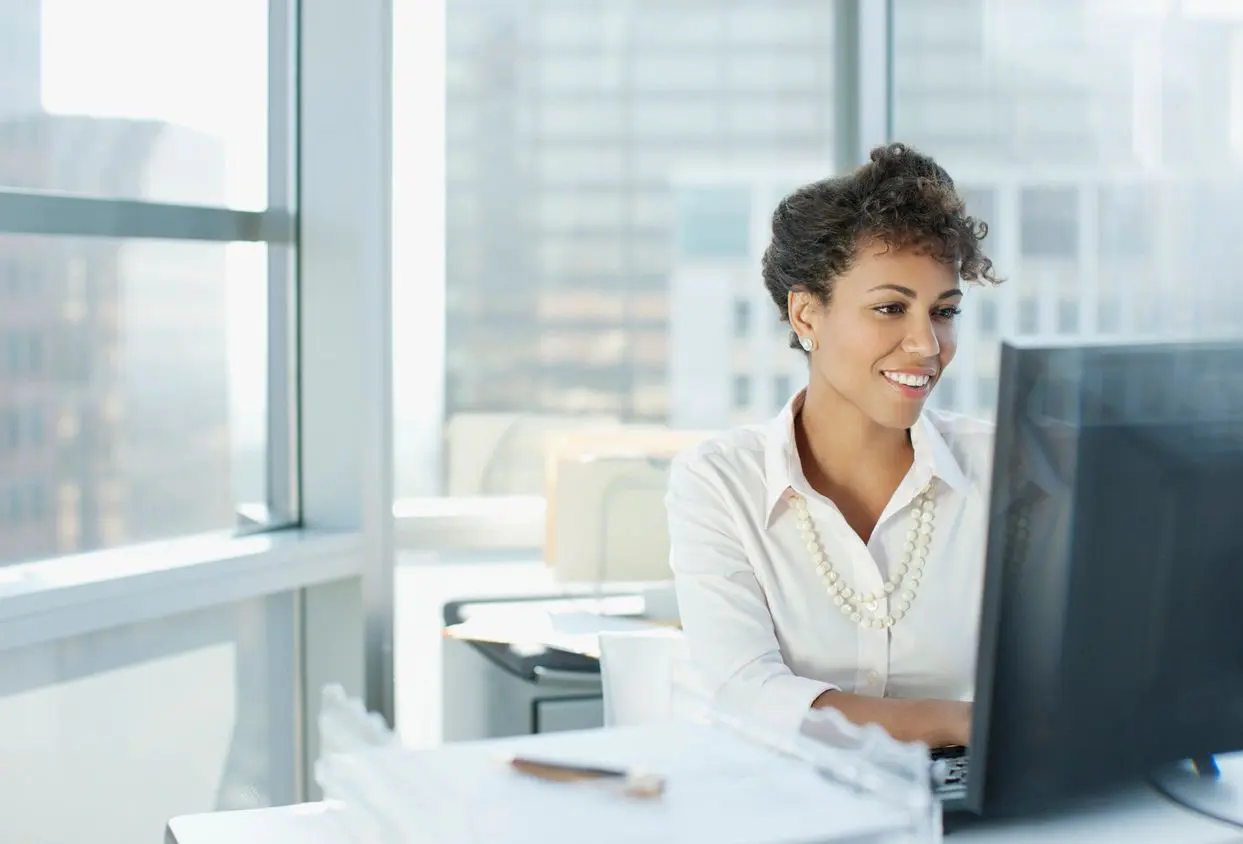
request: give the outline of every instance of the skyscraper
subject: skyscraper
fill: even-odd
[[[40,110],[42,70],[41,66],[42,0],[4,0],[4,26],[0,30],[0,119],[36,113]]]
[[[228,409],[224,247],[216,245],[0,234],[0,563],[224,527],[232,522],[231,460]],[[157,122],[45,114],[40,110],[39,1],[6,4],[4,33],[0,33],[0,186],[19,189],[50,189],[90,195],[159,198],[175,181],[202,181],[201,197],[224,192],[224,158],[217,143],[187,130]]]
[[[780,5],[727,2],[668,3],[661,0],[610,0],[585,4],[554,0],[467,0],[451,5],[448,16],[448,237],[447,412],[602,413],[632,420],[664,421],[668,412],[669,275],[674,260],[678,196],[671,178],[683,166],[721,167],[788,160],[812,162],[826,172],[833,157],[833,4],[817,0],[787,0]],[[682,196],[687,202],[714,202],[714,198]]]
[[[623,418],[715,427],[765,415],[801,379],[760,284],[759,265],[769,214],[783,191],[833,171],[833,2],[603,0],[589,5],[559,0],[464,0],[449,7],[448,412],[609,413]],[[1150,333],[1219,327],[1239,298],[1225,271],[1240,264],[1242,240],[1223,231],[1240,184],[1237,154],[1243,134],[1243,51],[1239,28],[1185,10],[1119,0],[897,0],[893,20],[893,134],[935,155],[952,172],[971,210],[993,225],[987,245],[1009,284],[968,298],[958,362],[936,396],[942,404],[972,413],[992,413],[998,343],[1005,335]]]

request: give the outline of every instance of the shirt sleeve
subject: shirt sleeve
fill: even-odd
[[[737,522],[743,509],[731,500],[723,479],[704,457],[693,452],[673,461],[666,500],[670,541],[670,557],[683,629],[700,689],[708,696],[710,704],[761,719],[776,727],[798,730],[815,699],[824,691],[838,688],[831,684],[794,675],[784,661],[768,604],[740,538]]]

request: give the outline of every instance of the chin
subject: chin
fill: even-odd
[[[891,404],[885,407],[877,408],[880,412],[872,414],[874,420],[884,427],[899,430],[907,430],[914,426],[924,409],[924,402],[903,402],[899,405]]]
[[[872,414],[877,423],[888,428],[907,430],[915,424],[923,411],[935,385],[935,381],[918,390],[893,384],[882,377],[884,384],[874,397],[876,402],[874,408],[879,412]]]

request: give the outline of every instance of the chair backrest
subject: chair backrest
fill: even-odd
[[[455,413],[447,426],[448,495],[538,495],[544,492],[546,480],[547,441],[554,436],[575,431],[616,428],[621,424],[615,417],[601,416],[483,413]]]
[[[660,628],[648,631],[601,633],[599,639],[604,718],[604,726],[631,726],[668,721],[690,716],[694,708],[683,698],[684,678],[688,675],[690,663],[686,642],[680,630]]]
[[[624,426],[619,428],[572,432],[549,438],[545,557],[560,583],[653,582],[673,579],[668,565],[669,543],[664,502],[670,464],[675,455],[708,437],[710,432],[677,430],[647,426]]]

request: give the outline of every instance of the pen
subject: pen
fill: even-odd
[[[511,767],[524,774],[549,781],[558,782],[621,782],[623,793],[635,797],[655,797],[664,792],[664,778],[659,776],[626,769],[592,766],[525,757],[513,757],[508,761]]]

